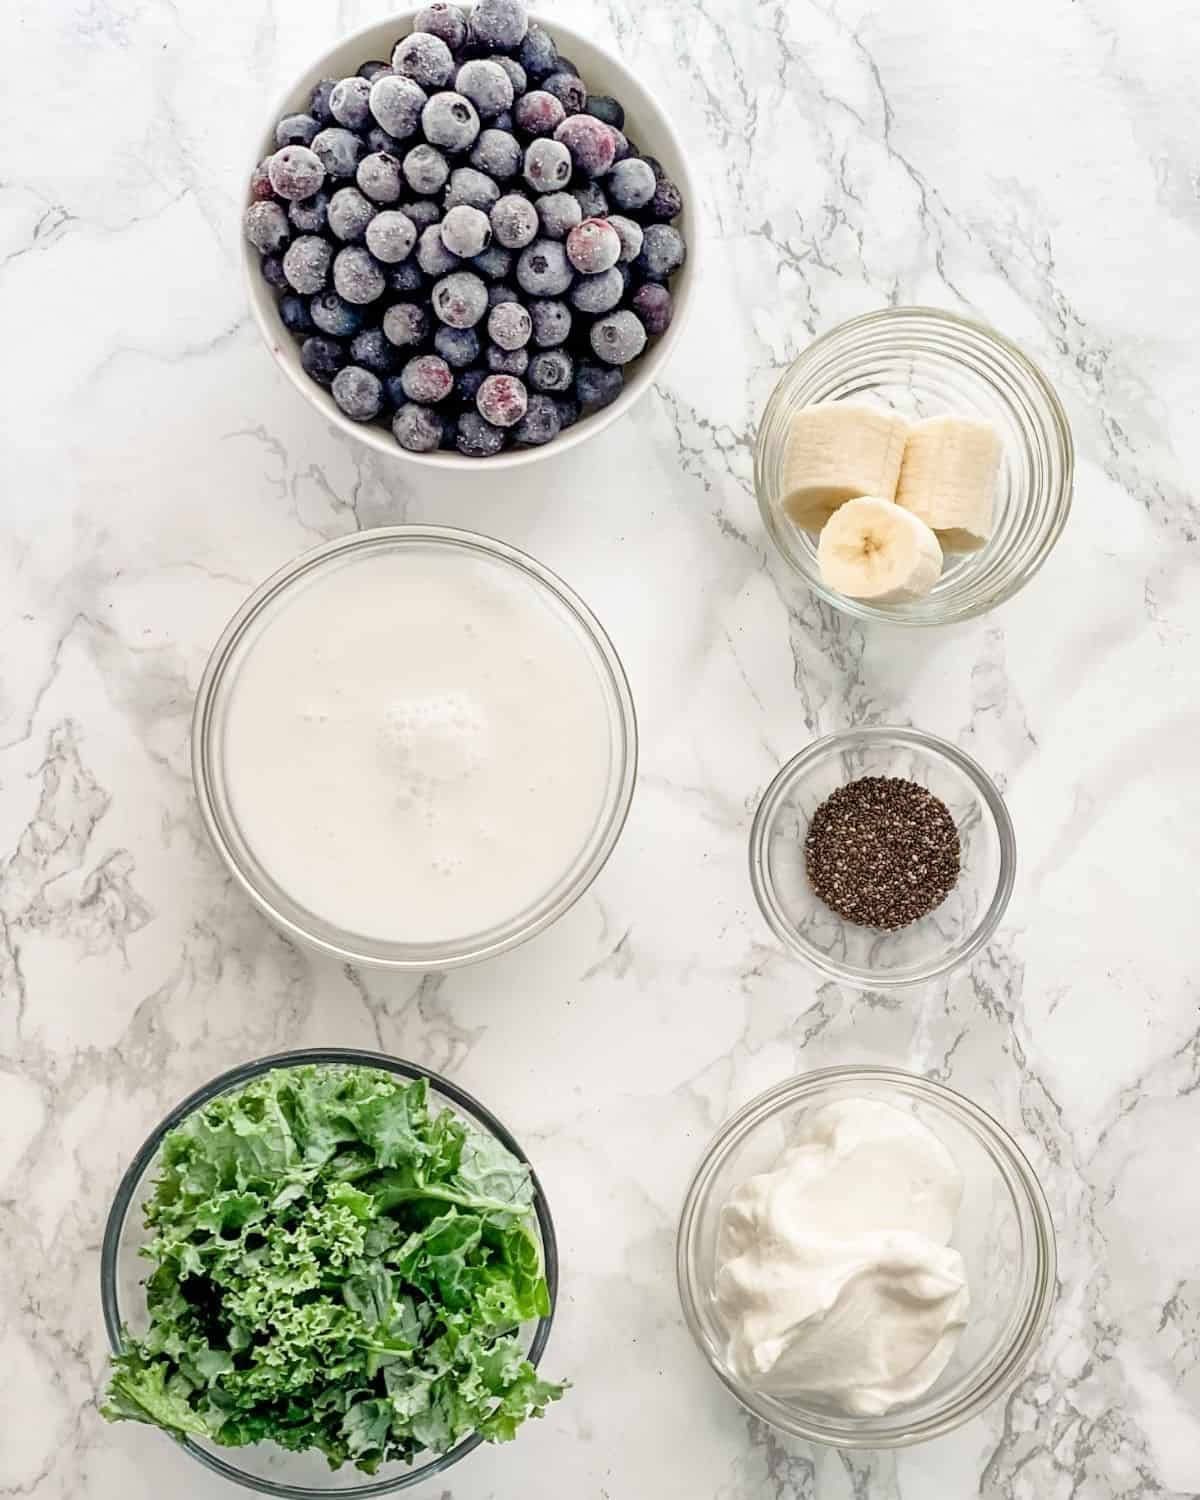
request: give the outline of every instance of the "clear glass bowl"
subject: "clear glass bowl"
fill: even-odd
[[[528,555],[497,540],[467,531],[415,525],[380,528],[343,537],[299,556],[264,582],[239,609],[213,649],[198,691],[192,725],[192,769],[200,809],[213,843],[243,890],[285,933],[345,962],[402,970],[447,969],[493,956],[521,944],[553,922],[577,901],[602,869],[623,828],[636,781],[637,729],[633,700],[619,656],[596,617],[562,580]],[[487,562],[524,583],[542,602],[553,627],[573,638],[593,670],[606,704],[608,778],[590,834],[549,888],[501,924],[446,941],[426,941],[418,934],[397,934],[393,941],[345,928],[300,904],[256,857],[235,816],[223,750],[225,724],[240,665],[263,630],[286,609],[290,597],[322,571],[342,568],[383,551],[433,549]]]
[[[945,1086],[897,1069],[840,1066],[803,1075],[761,1094],[724,1125],[710,1145],[687,1193],[678,1230],[677,1277],[685,1320],[703,1355],[730,1391],[754,1416],[793,1436],[842,1448],[889,1448],[909,1445],[945,1434],[974,1416],[1013,1387],[1038,1345],[1055,1296],[1055,1233],[1044,1193],[1028,1161],[1006,1131],[977,1105]],[[923,1397],[883,1416],[848,1416],[829,1407],[776,1398],[745,1386],[726,1361],[726,1337],[714,1296],[716,1243],[721,1210],[730,1192],[749,1177],[774,1167],[789,1144],[800,1115],[813,1107],[850,1097],[874,1099],[910,1109],[949,1148],[965,1178],[964,1195],[952,1244],[965,1259],[971,1298],[969,1320],[947,1368]]]
[[[515,1158],[529,1160],[505,1125],[469,1094],[435,1073],[390,1056],[352,1049],[325,1048],[297,1050],[261,1059],[230,1069],[185,1099],[159,1124],[140,1149],[120,1182],[106,1225],[101,1252],[101,1301],[112,1352],[121,1350],[123,1327],[140,1334],[147,1326],[143,1287],[148,1262],[138,1254],[144,1241],[143,1206],[153,1192],[162,1140],[184,1119],[222,1094],[241,1088],[253,1078],[270,1071],[314,1064],[337,1064],[381,1069],[407,1079],[428,1079],[431,1105],[449,1108],[483,1132],[495,1137]],[[189,1454],[214,1472],[249,1489],[290,1500],[313,1500],[330,1495],[358,1500],[391,1494],[442,1473],[477,1448],[484,1439],[474,1433],[447,1453],[410,1467],[399,1463],[385,1466],[376,1476],[367,1477],[350,1465],[332,1472],[321,1453],[290,1453],[270,1442],[243,1448],[225,1448],[188,1438],[176,1440]],[[529,1360],[537,1366],[549,1339],[558,1293],[558,1262],[555,1230],[543,1189],[531,1167],[537,1226],[552,1312],[524,1331]]]
[[[994,783],[973,759],[948,742],[918,730],[878,727],[838,732],[813,743],[783,766],[764,794],[752,826],[749,851],[751,881],[761,911],[777,937],[824,976],[859,988],[886,989],[927,982],[967,962],[992,936],[1007,906],[1015,879],[1016,842],[1009,814]],[[940,798],[953,816],[960,839],[961,871],[957,884],[939,907],[906,928],[891,933],[847,922],[819,899],[809,883],[805,862],[805,840],[812,813],[837,788],[863,776],[901,777],[918,783]]]
[[[924,308],[895,308],[860,317],[834,329],[812,343],[784,374],[768,402],[757,436],[754,461],[755,488],[763,522],[780,552],[816,593],[852,616],[915,626],[942,625],[984,613],[1015,594],[1044,563],[1062,531],[1070,509],[1074,461],[1073,441],[1065,412],[1050,382],[1022,351],[994,331],[950,313]],[[873,605],[826,588],[817,563],[817,535],[798,528],[781,508],[787,430],[794,413],[807,405],[840,400],[873,402],[918,420],[951,412],[992,422],[1002,438],[1003,454],[995,499],[993,533],[985,547],[970,553],[947,553],[943,574],[927,597],[905,604]]]

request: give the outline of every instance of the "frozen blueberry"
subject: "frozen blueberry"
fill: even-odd
[[[468,258],[481,254],[491,242],[492,231],[488,215],[468,205],[462,204],[449,208],[439,226],[444,246],[452,253],[462,258]]]
[[[333,280],[336,291],[348,302],[357,306],[363,306],[378,299],[386,289],[386,279],[383,269],[375,260],[368,250],[360,246],[347,246],[338,252],[333,264]]]
[[[550,297],[532,300],[529,307],[533,328],[533,341],[539,348],[549,348],[563,344],[570,335],[573,321],[570,309],[564,302]]]
[[[631,300],[632,309],[640,319],[648,334],[657,336],[665,332],[671,322],[673,314],[673,300],[666,286],[653,282],[647,282],[636,291]]]
[[[274,201],[257,201],[250,204],[243,216],[243,227],[246,238],[259,252],[265,255],[277,253],[287,244],[292,234],[287,215],[282,207]]]
[[[401,40],[393,51],[392,64],[396,74],[412,79],[426,90],[445,88],[454,73],[454,63],[450,49],[442,38],[432,33],[415,31]]]
[[[489,310],[503,302],[519,302],[520,298],[516,290],[509,286],[501,283],[491,286],[488,291],[488,302]]]
[[[645,227],[643,246],[634,263],[635,270],[648,280],[663,281],[682,266],[686,258],[686,247],[682,237],[672,225],[660,223],[653,223]]]
[[[268,200],[274,198],[274,190],[270,182],[269,169],[269,156],[257,165],[251,175],[249,190],[250,203]]]
[[[591,218],[602,218],[607,216],[609,206],[605,194],[597,183],[590,182],[573,189],[572,194],[580,207],[582,217]]]
[[[472,102],[460,93],[446,91],[434,94],[429,100],[422,111],[421,123],[423,132],[428,142],[452,152],[467,151],[479,135],[480,120]]]
[[[588,277],[606,271],[617,264],[621,251],[621,242],[617,233],[605,219],[590,218],[584,220],[569,232],[565,245],[567,257],[574,268]]]
[[[504,181],[516,175],[521,170],[523,155],[520,145],[512,134],[495,128],[482,130],[469,156],[472,167],[498,181]]]
[[[501,112],[493,119],[492,124],[493,128],[512,135],[515,128],[511,109]]]
[[[327,240],[315,235],[307,235],[298,238],[290,245],[283,259],[283,270],[288,284],[297,292],[310,295],[323,289],[328,283],[334,250]]]
[[[565,430],[577,422],[581,414],[580,403],[571,397],[555,397],[553,402],[560,421],[560,431]]]
[[[470,16],[470,38],[477,44],[489,50],[510,51],[518,48],[527,34],[528,19],[525,7],[521,0],[479,0]]]
[[[393,71],[389,63],[379,60],[369,60],[361,65],[357,70],[357,75],[372,84],[379,76],[390,75]]]
[[[590,337],[591,348],[599,358],[612,365],[624,365],[641,353],[646,343],[645,329],[636,315],[629,310],[621,310],[600,319],[592,326]]]
[[[395,156],[381,152],[367,154],[358,165],[356,179],[358,186],[365,195],[374,202],[388,204],[398,201],[402,191],[402,179],[400,163]]]
[[[472,327],[485,316],[488,306],[487,290],[483,281],[472,272],[456,271],[444,277],[435,284],[432,294],[433,310],[440,321],[452,327],[461,328]]]
[[[361,129],[367,124],[370,113],[369,98],[372,86],[368,80],[359,76],[341,79],[333,89],[330,98],[330,109],[334,118],[339,124],[356,131]]]
[[[457,5],[447,5],[444,0],[435,0],[435,4],[426,6],[413,17],[413,31],[427,31],[433,36],[439,36],[452,52],[457,52],[467,40],[467,18]]]
[[[269,159],[267,172],[276,195],[289,200],[298,200],[310,197],[323,186],[326,170],[321,158],[312,148],[302,145],[289,145],[281,148]]]
[[[512,252],[497,245],[493,245],[471,259],[472,267],[482,275],[492,280],[499,280],[509,275],[512,269],[514,257]]]
[[[440,190],[449,175],[449,165],[444,155],[433,146],[423,143],[414,147],[406,153],[402,165],[403,174],[414,192],[431,195]]]
[[[373,125],[365,132],[364,141],[369,152],[377,152],[393,156],[400,160],[406,149],[405,143],[377,125]]]
[[[538,80],[557,70],[557,49],[550,35],[537,25],[531,25],[517,53],[518,60],[530,79]]]
[[[613,267],[599,273],[579,276],[571,288],[570,297],[573,306],[586,314],[596,315],[611,311],[620,302],[625,290],[624,281],[618,268]]]
[[[515,95],[512,81],[505,70],[495,61],[476,59],[465,62],[458,70],[454,86],[458,93],[470,101],[481,118],[488,119],[512,107]]]
[[[536,394],[529,397],[526,413],[513,430],[514,441],[520,446],[542,446],[558,436],[561,428],[560,418],[555,403],[549,396]]]
[[[410,254],[416,242],[417,230],[411,219],[404,213],[398,210],[386,210],[377,214],[367,225],[365,235],[367,248],[378,260],[388,265],[400,262]]]
[[[425,308],[413,302],[398,302],[389,307],[384,313],[382,327],[383,332],[388,341],[398,348],[408,348],[419,346],[428,335],[430,320]]]
[[[355,187],[343,187],[333,194],[329,201],[327,212],[329,229],[339,239],[347,243],[353,243],[361,240],[368,225],[377,213],[375,206]]]
[[[467,368],[478,359],[480,352],[480,339],[474,328],[460,328],[443,325],[438,328],[433,340],[436,353],[455,369]]]
[[[312,115],[322,127],[333,124],[333,117],[329,107],[331,94],[338,80],[333,78],[327,78],[322,80],[315,86],[311,95],[308,113]]]
[[[564,59],[559,58],[559,69],[542,80],[540,88],[553,95],[562,105],[567,115],[578,114],[584,110],[587,99],[586,87],[580,77],[564,68]]]
[[[521,348],[527,344],[533,331],[530,313],[518,302],[504,302],[493,308],[488,315],[487,331],[493,343],[508,351]]]
[[[567,147],[576,171],[589,178],[601,176],[613,166],[616,144],[615,137],[609,126],[587,113],[567,117],[556,129],[554,139]]]
[[[590,361],[583,361],[577,368],[575,380],[575,393],[578,400],[585,409],[594,410],[607,406],[620,394],[623,387],[623,375],[620,367],[603,365]]]
[[[512,249],[520,249],[531,243],[537,235],[539,226],[539,213],[528,199],[516,194],[509,194],[499,199],[491,209],[490,220],[496,240],[499,245]]]
[[[500,67],[506,74],[512,86],[514,99],[524,94],[528,87],[528,80],[524,69],[518,61],[511,57],[501,54],[497,54],[487,60]],[[511,109],[511,102],[506,108]]]
[[[447,363],[439,356],[426,354],[418,356],[408,361],[401,373],[402,387],[409,400],[422,403],[436,403],[450,394],[454,384],[454,377]]]
[[[456,446],[465,456],[484,458],[500,452],[504,445],[505,435],[503,430],[490,424],[476,411],[464,411],[457,421]]]
[[[501,374],[488,375],[480,386],[476,399],[477,406],[481,416],[492,425],[503,428],[514,426],[525,414],[528,404],[527,390],[521,380],[513,376]]]
[[[565,191],[541,195],[537,200],[536,211],[542,232],[548,239],[565,240],[567,236],[582,220],[582,211],[575,197]]]
[[[508,351],[491,342],[485,350],[485,361],[490,372],[519,377],[525,376],[530,358],[528,350],[523,347]]]
[[[446,210],[464,204],[488,213],[500,196],[500,189],[493,180],[484,173],[472,167],[459,167],[452,172],[444,197],[444,205]]]
[[[426,199],[416,199],[408,202],[402,202],[398,207],[412,222],[419,233],[434,224],[439,224],[441,217],[441,210],[437,204]]]
[[[667,223],[675,218],[682,210],[683,203],[680,191],[673,181],[665,177],[659,177],[649,208],[649,215],[655,222]]]
[[[422,231],[418,239],[416,254],[416,259],[420,269],[430,276],[442,276],[454,270],[460,265],[460,259],[446,249],[441,237],[440,224],[434,224]]]
[[[275,130],[275,139],[277,148],[293,145],[309,146],[321,127],[319,122],[311,115],[306,113],[296,113],[283,117],[278,123]]]
[[[315,234],[320,232],[326,227],[329,196],[322,190],[307,199],[293,201],[288,208],[288,216],[294,228],[302,234]]]
[[[382,328],[377,327],[363,330],[352,338],[350,346],[350,357],[353,364],[383,376],[391,371],[395,364],[395,350]]]
[[[539,89],[530,91],[515,101],[513,115],[515,126],[527,135],[534,137],[551,137],[565,118],[565,110],[560,100],[551,94]]]
[[[614,163],[619,162],[637,154],[633,149],[628,139],[623,132],[613,127],[612,132],[615,144]]]
[[[332,383],[332,395],[340,410],[353,420],[361,422],[372,421],[379,413],[383,404],[383,387],[377,375],[366,369],[349,364],[337,373]]]
[[[462,405],[474,408],[478,390],[483,381],[487,377],[488,371],[483,368],[475,367],[462,371],[457,378],[454,396]]]
[[[353,178],[360,158],[363,153],[364,143],[356,133],[339,126],[323,128],[314,138],[311,149],[321,161],[327,175],[334,180],[343,181]]]
[[[633,156],[614,165],[604,185],[609,200],[618,208],[627,211],[634,211],[647,205],[654,196],[657,184],[652,170],[645,161]]]
[[[259,265],[263,279],[271,286],[276,289],[287,285],[287,279],[283,269],[282,257],[276,255],[263,258]]]
[[[540,138],[532,141],[526,150],[523,175],[527,183],[538,193],[552,192],[564,187],[570,179],[572,169],[571,156],[566,146],[554,140]]]
[[[618,100],[610,96],[588,94],[585,105],[586,113],[600,120],[617,131],[623,130],[625,120],[624,109]]]
[[[294,334],[304,334],[312,331],[314,327],[306,300],[301,296],[291,293],[287,293],[279,299],[279,310],[281,318],[287,328]]]
[[[641,250],[643,242],[643,231],[641,226],[629,218],[619,215],[609,215],[607,222],[617,234],[620,242],[620,262],[625,263],[631,262]]]
[[[396,410],[392,423],[393,435],[400,446],[411,452],[427,452],[436,450],[441,444],[444,428],[443,420],[437,412],[427,406],[412,402],[406,402]]]
[[[387,268],[386,272],[389,289],[405,295],[424,290],[425,278],[418,264],[411,258]]]
[[[518,284],[532,296],[555,296],[567,290],[574,277],[562,243],[541,238],[523,250],[518,260],[516,275]]]
[[[347,357],[344,347],[335,338],[317,336],[306,338],[301,346],[300,357],[302,367],[312,380],[329,387],[337,373],[346,363]]]
[[[556,71],[574,75],[578,77],[582,77],[582,71],[578,65],[570,58],[566,55],[560,52],[558,58],[558,66]]]
[[[427,101],[425,91],[411,78],[389,74],[376,80],[371,89],[370,98],[371,112],[380,127],[396,138],[407,138],[416,132],[420,123],[421,113]]]
[[[363,322],[363,314],[360,309],[344,300],[335,290],[327,289],[313,296],[309,305],[310,315],[318,329],[334,338],[349,338],[359,331]]]
[[[553,349],[540,352],[533,356],[528,369],[528,384],[536,391],[546,393],[561,393],[570,389],[574,378],[574,365],[570,355],[561,350]]]

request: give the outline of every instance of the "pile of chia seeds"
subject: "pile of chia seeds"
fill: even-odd
[[[838,789],[815,810],[810,823],[805,848],[808,877],[817,896],[846,921],[865,927],[894,930],[908,926],[941,905],[956,883],[960,872],[960,842],[954,820],[943,802],[918,783],[895,777],[862,777]]]

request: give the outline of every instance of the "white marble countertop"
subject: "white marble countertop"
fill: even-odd
[[[700,308],[666,378],[627,420],[536,474],[438,481],[370,456],[324,427],[273,366],[248,318],[237,268],[238,175],[268,99],[338,33],[385,12],[377,0],[14,0],[4,15],[0,256],[5,471],[0,570],[0,1298],[0,1494],[48,1500],[117,1500],[231,1493],[153,1433],[97,1418],[106,1357],[96,1289],[101,1223],[126,1160],[168,1106],[231,1062],[289,1046],[334,1043],[383,1048],[447,1071],[494,1106],[536,1158],[556,1213],[564,1260],[563,1302],[545,1368],[574,1378],[575,1392],[510,1448],[483,1451],[423,1492],[445,1500],[809,1500],[1069,1500],[1200,1493],[1200,990],[1196,977],[1200,602],[1198,176],[1194,97],[1200,21],[1185,0],[1008,0],[1004,5],[864,0],[563,0],[562,17],[612,43],[663,92],[700,165],[713,237]],[[289,947],[232,887],[202,834],[188,775],[188,713],[209,646],[250,587],[319,539],[404,519],[474,526],[522,545],[564,575],[600,613],[625,659],[642,719],[642,774],[625,838],[587,898],[540,940],[489,965],[423,981],[348,972]],[[798,1070],[855,1059],[908,1065],[963,1089],[1011,1126],[1041,1174],[1059,1227],[1061,1298],[1037,1363],[1008,1401],[941,1442],[895,1455],[840,1455],[781,1442],[734,1406],[690,1346],[671,1275],[674,1223],[688,1173],[713,1128],[753,1093]],[[777,374],[815,332],[890,301],[961,308],[1001,327],[1041,360],[1069,406],[1081,459],[1072,524],[1042,575],[996,615],[938,636],[861,628],[819,603],[769,555],[749,487],[753,425]],[[780,763],[819,732],[875,722],[913,722],[966,746],[1002,783],[1017,827],[1021,870],[1007,921],[969,972],[905,998],[858,995],[818,981],[771,941],[747,886],[745,844],[755,802]]]

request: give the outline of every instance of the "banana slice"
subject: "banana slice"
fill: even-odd
[[[971,551],[984,545],[991,533],[993,501],[1002,452],[1000,436],[990,422],[942,415],[922,422],[913,427],[905,450],[895,497],[897,503],[923,520],[936,533],[944,550]]]
[[[893,500],[910,425],[903,418],[880,408],[857,403],[829,402],[802,408],[791,419],[784,456],[783,510],[802,529],[820,530],[840,505],[852,498],[867,495]]]
[[[818,563],[827,586],[851,597],[882,604],[912,601],[926,596],[942,572],[943,554],[936,535],[917,515],[884,498],[862,497],[847,500],[824,525],[818,542]]]

